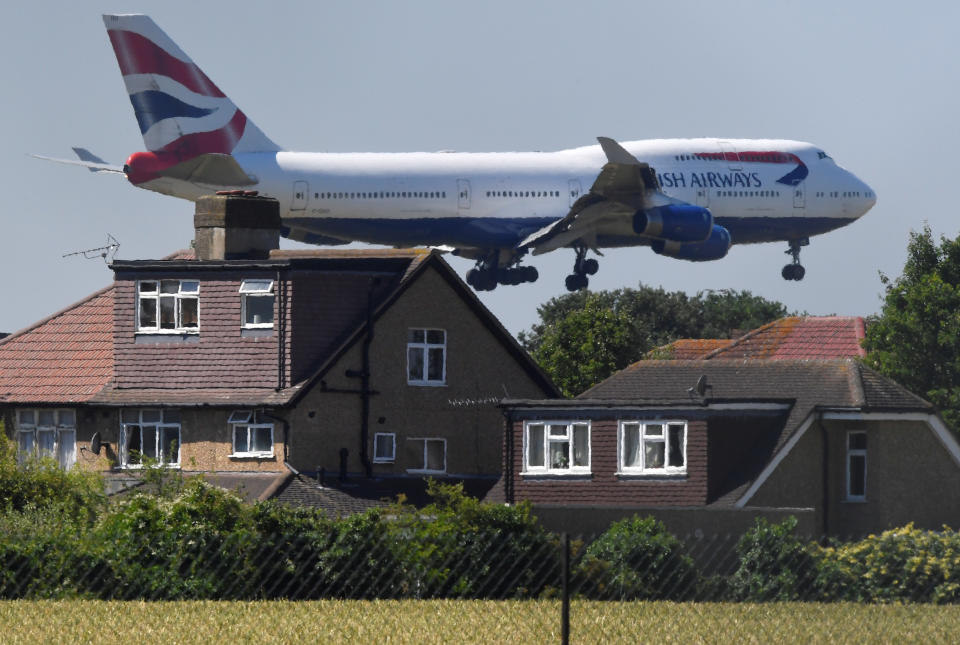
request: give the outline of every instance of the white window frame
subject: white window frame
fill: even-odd
[[[156,279],[152,280],[140,280],[136,282],[136,301],[135,305],[136,329],[137,333],[168,334],[190,334],[199,333],[200,321],[199,301],[200,297],[200,284],[199,280],[181,279]],[[161,328],[161,303],[162,299],[169,299],[173,301],[174,309],[174,328]],[[183,303],[189,299],[196,303],[196,324],[191,326],[183,324]],[[141,304],[145,301],[154,301],[154,311],[155,321],[153,325],[147,325],[141,319]],[[174,283],[178,283],[176,293],[162,293],[163,283]],[[155,289],[151,291],[143,291],[144,287],[151,283],[155,285]],[[191,285],[196,285],[195,290],[188,290]]]
[[[590,420],[530,420],[524,422],[523,443],[523,473],[532,474],[567,475],[582,475],[591,473],[592,454],[592,429]],[[586,450],[586,465],[580,464],[575,464],[575,427],[585,427],[587,435]],[[542,465],[537,464],[531,465],[529,457],[533,442],[530,429],[535,426],[540,426],[542,430],[540,449],[543,461]],[[565,465],[558,466],[551,462],[551,447],[554,443],[558,444],[567,443],[567,452]],[[551,434],[551,428],[558,428],[565,425],[565,434]]]
[[[232,412],[228,420],[230,427],[230,437],[232,452],[228,457],[235,458],[272,458],[274,454],[274,424],[266,419],[261,412],[250,410],[237,410]],[[255,431],[269,428],[270,438],[270,451],[249,450]],[[246,444],[247,450],[237,450],[236,431],[242,428],[246,428]]]
[[[30,457],[49,457],[57,461],[62,468],[68,469],[76,463],[76,438],[77,434],[76,419],[76,411],[71,409],[25,408],[17,410],[16,418],[18,459],[21,463]],[[53,450],[47,454],[40,454],[39,447],[38,434],[47,432],[54,433],[54,441]],[[54,418],[52,424],[40,424],[40,412],[52,412]],[[24,440],[26,436],[30,437],[31,450],[29,455],[23,452]],[[32,414],[32,421],[25,420],[28,414]]]
[[[446,385],[447,334],[445,329],[433,328],[409,328],[406,354],[407,358],[407,381],[409,385],[424,386],[442,386]],[[429,358],[431,350],[442,350],[442,373],[439,379],[429,377]],[[417,352],[421,357],[421,370],[418,378],[411,374],[411,356]],[[439,332],[443,334],[443,343],[432,342],[428,340],[431,332]],[[415,341],[414,336],[418,332],[422,332],[424,341]]]
[[[242,305],[242,328],[247,329],[269,329],[274,327],[274,312],[273,312],[275,300],[274,287],[274,281],[270,279],[243,279],[239,291],[241,295]],[[248,322],[247,309],[249,299],[254,298],[264,299],[269,297],[271,305],[271,318],[269,322]]]
[[[144,426],[155,427],[154,447],[158,466],[170,468],[180,468],[183,444],[182,437],[182,424],[179,419],[180,413],[179,409],[134,408],[121,409],[121,428],[119,446],[120,467],[124,469],[143,469],[141,451],[141,463],[130,463],[128,454],[129,434],[135,427],[140,434],[140,443],[142,449],[143,430]],[[177,458],[175,462],[167,460],[165,453],[167,449],[162,440],[164,430],[176,429],[177,435]],[[159,421],[144,420],[144,415],[160,414]],[[124,421],[125,417],[135,417],[136,421]]]
[[[687,473],[687,465],[688,425],[686,421],[674,419],[645,421],[635,420],[621,420],[618,424],[618,474],[661,475],[682,475]],[[637,428],[640,465],[627,465],[626,436],[628,429]],[[663,467],[650,466],[646,465],[647,453],[644,446],[647,444],[664,443]],[[671,428],[682,427],[681,449],[682,455],[682,465],[671,465],[672,449],[670,438]],[[658,425],[662,431],[662,435],[648,434],[648,428],[651,429]]]
[[[422,442],[423,445],[421,462],[423,468],[408,468],[407,473],[428,474],[443,474],[447,472],[447,442],[445,438],[429,437],[414,437],[408,439],[408,441],[417,442]],[[443,467],[439,470],[427,468],[428,462],[428,444],[432,442],[441,442],[443,447]]]
[[[395,433],[375,433],[373,447],[373,463],[393,463],[396,459],[396,437]],[[378,457],[377,447],[380,440],[389,441],[389,456]]]
[[[851,502],[866,502],[866,495],[867,473],[868,464],[867,459],[867,448],[851,448],[851,438],[855,435],[862,435],[866,440],[867,436],[867,432],[863,430],[846,431],[845,442],[846,440],[846,457],[845,461],[846,467],[846,501]],[[859,495],[855,495],[851,492],[852,488],[852,473],[851,462],[854,457],[862,457],[863,461],[863,494]]]

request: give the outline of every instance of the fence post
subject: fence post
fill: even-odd
[[[570,544],[568,532],[562,532],[562,600],[561,623],[561,639],[562,645],[569,645],[570,625],[569,619],[570,599],[569,579],[570,565]]]

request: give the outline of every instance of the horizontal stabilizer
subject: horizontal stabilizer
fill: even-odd
[[[232,156],[225,154],[212,153],[197,156],[158,172],[162,176],[186,181],[196,184],[215,186],[249,186],[257,183],[256,179],[249,176]]]
[[[122,167],[105,163],[99,162],[80,160],[56,158],[37,154],[31,154],[30,156],[40,159],[70,165],[85,167],[94,172],[108,172],[112,173],[125,174]]]

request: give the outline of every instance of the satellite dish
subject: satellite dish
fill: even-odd
[[[91,438],[90,447],[90,451],[99,456],[101,450],[102,444],[99,432],[95,432]]]

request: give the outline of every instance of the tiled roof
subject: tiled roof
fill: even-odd
[[[811,317],[785,317],[758,328],[700,357],[707,359],[736,359],[740,358],[781,360],[788,359],[820,359],[850,358],[866,356],[860,343],[865,334],[864,318],[858,317]]]
[[[108,384],[112,377],[113,361],[112,319],[113,315],[113,288],[109,287],[27,328],[0,341],[0,402],[25,403],[76,403],[88,400]]]
[[[724,348],[733,343],[733,339],[679,339],[671,343],[651,350],[644,358],[650,359],[683,360],[699,359],[716,350]]]

